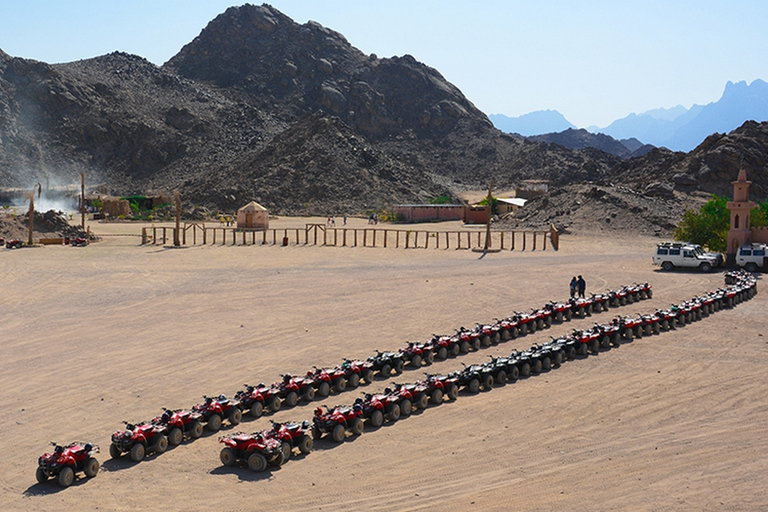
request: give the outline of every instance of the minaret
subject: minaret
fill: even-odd
[[[742,168],[739,172],[737,180],[732,182],[734,188],[733,201],[727,203],[727,207],[730,211],[730,228],[727,237],[727,256],[729,261],[734,262],[739,245],[750,243],[751,239],[750,218],[750,210],[755,206],[754,202],[749,201],[749,187],[751,182],[746,180],[746,171]]]

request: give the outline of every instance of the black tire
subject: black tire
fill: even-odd
[[[494,382],[498,385],[505,385],[507,380],[507,374],[505,370],[500,370],[495,374],[494,378]]]
[[[481,342],[479,337],[475,338],[472,338],[470,345],[471,349],[477,351],[481,348]]]
[[[315,425],[313,425],[312,430],[312,436],[313,440],[317,440],[321,439],[322,435],[322,431]]]
[[[427,406],[429,401],[429,397],[424,393],[420,393],[414,404],[418,409],[424,410]]]
[[[539,374],[542,370],[542,361],[539,359],[535,359],[532,361],[531,368],[531,372],[535,374]]]
[[[520,375],[520,371],[517,366],[512,366],[509,370],[508,376],[508,380],[513,382],[517,380],[518,379]]]
[[[525,362],[521,364],[519,374],[523,377],[529,377],[531,373],[531,367],[529,363]]]
[[[544,325],[546,328],[550,328],[552,324],[552,320],[551,313],[550,315],[546,316],[544,320]]]
[[[72,467],[69,466],[62,468],[58,476],[58,482],[61,487],[65,488],[70,486],[74,480],[75,473]]]
[[[485,391],[491,390],[493,386],[494,382],[494,379],[492,375],[485,375],[483,379],[483,381],[482,386]]]
[[[274,396],[270,398],[269,408],[272,412],[276,412],[280,410],[282,406],[282,402],[278,396]]]
[[[389,415],[389,419],[392,421],[398,421],[401,415],[401,409],[399,405],[397,404],[392,404],[391,411],[390,409]]]
[[[460,347],[458,343],[453,343],[450,350],[450,355],[452,355],[454,357],[458,356],[460,353]]]
[[[38,483],[45,483],[49,478],[48,476],[43,469],[43,468],[38,466],[35,473],[36,479]]]
[[[448,399],[452,401],[457,399],[458,397],[458,387],[455,383],[451,383],[449,388],[446,393],[448,397]]]
[[[605,335],[600,339],[600,344],[601,348],[606,349],[610,348],[611,344],[609,335]]]
[[[224,447],[220,453],[220,460],[224,466],[230,467],[234,465],[236,461],[236,455],[233,449],[229,447]]]
[[[699,268],[703,273],[709,273],[712,269],[712,268],[711,264],[705,262],[700,265]]]
[[[137,443],[131,448],[130,453],[130,457],[132,461],[136,462],[140,462],[144,458],[146,451],[144,445],[140,443]]]
[[[281,449],[283,460],[281,463],[289,460],[292,454],[292,447],[290,443],[286,441],[282,441],[281,444]]]
[[[539,330],[543,330],[545,325],[544,319],[543,318],[539,318],[536,322],[536,329]]]
[[[652,330],[653,334],[658,335],[660,332],[660,327],[658,322],[654,322],[652,325]]]
[[[531,333],[532,333],[536,332],[537,328],[536,327],[536,320],[532,320],[527,323],[528,332]]]
[[[460,345],[460,352],[464,354],[468,353],[470,349],[470,344],[469,342],[465,340],[466,341],[462,341]]]
[[[268,465],[270,466],[279,468],[286,460],[284,452],[280,450],[275,458],[270,461],[269,461]]]
[[[167,450],[168,446],[168,437],[165,435],[161,435],[153,447],[153,451],[158,454],[162,454]]]
[[[555,322],[558,323],[563,323],[563,319],[564,319],[562,311],[558,311],[556,314],[555,318]]]
[[[436,405],[442,403],[443,399],[443,394],[442,390],[438,389],[435,389],[431,394],[430,399],[431,403]]]
[[[399,404],[400,414],[403,417],[407,417],[412,413],[413,409],[413,405],[410,399],[402,399]]]
[[[367,384],[369,384],[373,382],[374,378],[374,373],[372,369],[368,368],[363,371],[362,376],[363,381]]]
[[[653,334],[653,328],[652,324],[645,324],[644,327],[644,335],[649,335]]]
[[[255,472],[261,472],[265,470],[268,466],[266,458],[260,453],[252,453],[248,458],[248,465],[251,470]]]
[[[303,454],[308,454],[312,450],[313,446],[313,439],[311,435],[305,434],[302,438],[298,445],[299,451]]]
[[[302,399],[303,401],[310,402],[314,400],[316,393],[315,389],[311,386],[306,386],[302,395]]]
[[[331,389],[330,384],[326,381],[322,381],[319,385],[317,389],[317,393],[322,397],[327,397],[330,393]],[[387,370],[386,377],[389,377],[392,368],[386,365],[382,367],[382,371]]]
[[[567,321],[571,321],[573,316],[573,314],[572,309],[567,309],[566,312],[566,317]]]
[[[352,423],[350,427],[350,431],[355,435],[361,435],[363,432],[364,427],[364,423],[362,419],[358,417],[358,418],[352,420]]]
[[[331,435],[332,438],[335,442],[339,443],[343,441],[346,435],[346,430],[342,424],[336,424],[332,430]]]
[[[473,378],[469,383],[467,386],[467,390],[471,393],[474,394],[479,393],[480,389],[480,383],[479,379],[475,378]]]
[[[257,418],[261,417],[263,414],[263,404],[259,401],[255,401],[252,405],[249,411],[249,413],[252,417]]]
[[[560,366],[564,360],[566,356],[565,357],[565,352],[563,349],[559,350],[553,354],[552,365],[555,366]]]
[[[219,431],[222,425],[222,418],[218,414],[214,414],[209,417],[207,423],[207,427],[210,431],[215,432]]]
[[[421,367],[422,359],[421,355],[417,354],[414,354],[410,362],[410,365],[415,368],[419,368]]]
[[[641,326],[636,326],[635,329],[635,336],[637,339],[641,339],[643,337],[644,331],[643,327]]]
[[[384,363],[379,371],[379,374],[385,378],[389,378],[391,376],[392,370],[392,366],[386,363],[385,364]]]
[[[491,344],[490,336],[485,334],[484,334],[479,338],[480,342],[480,346],[483,347],[489,347]]]
[[[111,458],[118,458],[122,456],[123,452],[113,443],[111,443],[109,449],[109,453]]]
[[[745,265],[745,270],[748,272],[753,273],[757,271],[757,266],[754,262],[750,262]]]
[[[394,362],[393,366],[395,373],[399,375],[403,372],[404,368],[404,362],[402,359],[398,359]]]
[[[178,446],[182,442],[183,438],[183,433],[181,429],[177,427],[171,429],[168,435],[168,441],[170,445],[174,446]]]
[[[338,378],[334,383],[333,388],[337,393],[343,392],[346,388],[347,383],[346,379],[342,378]]]
[[[100,467],[98,460],[92,457],[88,457],[85,461],[84,466],[84,471],[85,475],[89,478],[93,478],[98,474]]]
[[[551,370],[551,366],[552,366],[550,357],[546,356],[545,356],[541,359],[542,363],[542,369],[543,371],[547,371]]]
[[[437,357],[439,360],[443,360],[447,359],[448,355],[448,351],[446,347],[442,346],[438,349],[437,353]]]
[[[576,346],[572,345],[568,345],[567,347],[566,345],[566,355],[567,359],[571,360],[575,358],[577,354]]]
[[[527,335],[528,331],[528,328],[527,323],[522,323],[524,324],[520,324],[519,329],[519,334],[520,336],[524,336]]]
[[[633,330],[629,328],[625,328],[624,333],[624,338],[628,340],[632,340],[634,336],[633,331]]]
[[[588,345],[589,344],[580,342],[578,344],[577,353],[582,356],[586,356],[589,352]]]
[[[381,427],[384,421],[384,416],[381,410],[375,410],[371,415],[368,421],[371,427],[376,428]]]
[[[518,337],[519,333],[519,327],[515,326],[511,329],[510,334],[511,339],[514,339]]]
[[[242,411],[239,407],[233,406],[230,411],[228,418],[230,424],[234,426],[239,424],[242,419]]]
[[[348,386],[353,389],[358,387],[360,383],[360,375],[356,373],[352,373],[347,381],[347,386]]]
[[[500,332],[502,341],[508,341],[511,337],[510,333],[508,329],[502,329]]]
[[[189,433],[191,438],[194,439],[201,437],[203,430],[203,426],[201,422],[195,420],[190,423]]]

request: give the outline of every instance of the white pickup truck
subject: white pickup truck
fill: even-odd
[[[660,266],[666,271],[670,271],[677,267],[694,268],[698,268],[703,272],[709,272],[714,268],[719,267],[723,261],[722,255],[715,253],[705,253],[700,245],[680,242],[665,242],[657,245],[656,251],[653,257],[653,263]]]
[[[736,263],[749,272],[755,272],[759,268],[768,269],[768,247],[764,244],[755,243],[748,245],[742,245],[739,249],[736,258]]]

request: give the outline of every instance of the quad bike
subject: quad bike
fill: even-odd
[[[314,379],[310,377],[296,378],[289,374],[282,374],[282,380],[273,384],[272,387],[278,391],[278,395],[284,405],[288,407],[294,407],[298,402],[300,398],[308,402],[314,400],[315,394]]]
[[[573,315],[583,319],[587,316],[591,316],[593,310],[592,306],[592,302],[591,298],[570,298],[569,301],[572,307]]]
[[[423,391],[425,396],[429,397],[429,402],[435,405],[439,404],[443,402],[443,397],[446,396],[451,400],[455,400],[458,396],[459,387],[457,378],[454,374],[444,375],[425,374],[427,379],[417,381],[416,384],[423,387]]]
[[[552,321],[551,311],[545,307],[538,309],[532,309],[531,316],[535,317],[537,330],[542,330],[542,329],[551,327]]]
[[[321,368],[313,367],[314,371],[308,371],[306,378],[311,379],[316,390],[316,394],[325,397],[329,395],[331,390],[338,392],[344,391],[347,385],[346,372],[340,368]]]
[[[99,451],[99,447],[90,443],[74,442],[62,447],[52,442],[55,450],[43,454],[38,459],[38,466],[36,470],[36,478],[39,483],[43,483],[52,478],[56,478],[61,487],[67,487],[71,485],[77,473],[81,471],[89,478],[95,477],[99,470],[99,461],[94,457]]]
[[[11,249],[17,248],[21,248],[23,244],[21,240],[15,239],[13,240],[7,240],[5,243],[6,248]]]
[[[480,340],[480,333],[475,331],[471,331],[462,326],[455,332],[459,343],[460,353],[468,353],[470,349],[478,351],[481,345]]]
[[[652,298],[652,286],[647,282],[634,285],[639,289],[639,295],[640,299],[648,299]]]
[[[645,335],[659,334],[660,330],[659,319],[656,315],[652,314],[644,314],[640,316],[643,333]]]
[[[529,332],[531,333],[535,332],[537,325],[536,318],[528,314],[516,312],[507,319],[518,324],[518,336],[526,336]]]
[[[599,293],[597,294],[592,294],[590,298],[592,303],[592,307],[593,313],[598,313],[607,310],[609,306],[610,295],[606,293]]]
[[[494,383],[499,384],[506,381],[516,382],[520,375],[520,370],[516,360],[511,357],[500,357],[488,356],[492,359],[489,364],[495,370],[494,377]],[[502,376],[504,379],[502,382]]]
[[[481,347],[487,347],[498,344],[501,340],[500,328],[500,324],[486,324],[488,325],[478,324],[473,330],[479,334],[480,343]]]
[[[88,245],[88,240],[85,238],[80,237],[70,238],[70,246],[75,247],[80,246],[84,247]]]
[[[361,417],[372,427],[377,428],[381,426],[387,418],[392,421],[397,421],[400,416],[400,409],[399,400],[397,396],[390,394],[371,394],[369,393],[360,398],[355,399],[355,405],[359,405],[362,410]]]
[[[272,438],[280,441],[283,454],[284,462],[288,461],[291,457],[293,453],[293,448],[298,448],[302,454],[307,454],[312,450],[313,444],[313,439],[311,433],[312,424],[306,420],[300,423],[292,422],[280,423],[272,422],[272,429],[261,432],[265,438]]]
[[[586,330],[573,330],[571,336],[576,342],[576,351],[577,355],[584,356],[591,352],[598,353],[602,337],[600,332],[592,329],[588,329]]]
[[[399,349],[399,351],[404,361],[411,366],[415,368],[420,368],[423,364],[430,365],[434,360],[434,354],[427,344],[408,342],[407,346]]]
[[[445,336],[433,335],[432,339],[425,344],[435,356],[438,360],[444,360],[451,356],[457,356],[460,352],[459,341],[457,336]]]
[[[347,380],[347,387],[355,388],[362,382],[369,385],[372,381],[373,383],[374,375],[373,365],[367,361],[353,360],[346,359],[337,367],[344,372]]]
[[[562,323],[565,321],[571,321],[573,314],[571,302],[556,302],[552,301],[547,304],[544,307],[549,310],[555,323]]]
[[[497,321],[500,326],[500,331],[502,340],[516,339],[519,334],[519,322],[511,317],[507,317],[507,318]]]
[[[618,329],[624,339],[628,340],[632,340],[634,337],[641,338],[643,334],[643,322],[641,318],[634,318],[626,316],[621,316],[611,321]]]
[[[384,394],[393,396],[399,407],[399,413],[400,417],[407,417],[413,412],[413,395],[410,390],[399,384],[395,384],[393,388],[385,387]]]
[[[566,351],[561,343],[551,340],[542,344],[536,344],[531,347],[531,351],[536,354],[542,362],[542,370],[548,370],[559,367],[567,357]]]
[[[479,392],[481,388],[487,391],[492,389],[494,383],[493,370],[490,366],[476,365],[466,366],[465,364],[463,369],[455,374],[457,384],[471,393],[475,394]]]
[[[377,350],[375,355],[368,357],[367,361],[372,364],[371,368],[375,371],[378,371],[380,376],[388,379],[393,371],[398,375],[402,373],[405,363],[400,352],[381,352]]]
[[[239,424],[242,418],[242,412],[239,401],[235,399],[229,399],[223,394],[216,398],[204,396],[205,402],[192,406],[192,411],[201,414],[201,420],[205,422],[208,429],[213,432],[220,430],[224,418],[228,419],[231,425],[235,426]]]
[[[245,389],[236,392],[234,397],[240,404],[241,411],[249,410],[251,416],[257,418],[262,416],[265,409],[274,412],[278,411],[281,407],[282,403],[279,396],[279,391],[271,387],[266,387],[263,383],[256,387],[244,384]]]
[[[182,410],[172,410],[163,408],[164,412],[161,416],[152,419],[150,423],[161,425],[166,427],[168,431],[168,441],[171,446],[177,446],[182,442],[184,435],[192,439],[197,439],[202,435],[203,429],[201,421],[202,417],[199,413]]]
[[[429,402],[430,397],[427,393],[427,387],[424,383],[416,382],[417,383],[399,384],[395,384],[395,388],[398,392],[403,394],[407,393],[410,394],[411,410],[422,410],[426,408]]]
[[[284,454],[281,441],[276,438],[267,437],[262,433],[245,434],[241,432],[220,437],[219,442],[225,444],[220,453],[220,461],[226,466],[232,466],[239,461],[246,461],[250,469],[257,472],[265,471],[268,466],[279,467],[284,463]]]
[[[657,309],[654,314],[658,320],[657,323],[662,331],[667,331],[671,329],[675,329],[675,325],[677,316],[675,312],[669,309],[665,310]]]
[[[325,413],[320,406],[315,411],[312,430],[314,439],[316,440],[321,438],[323,434],[330,434],[333,440],[337,442],[343,442],[347,431],[349,431],[356,436],[362,434],[364,425],[362,416],[362,409],[359,404],[351,407],[345,406],[339,406],[332,408],[326,407]]]
[[[129,453],[131,459],[135,462],[140,462],[148,452],[154,452],[158,454],[162,454],[167,450],[168,444],[168,429],[165,425],[142,422],[134,425],[125,421],[126,430],[118,431],[112,434],[110,447],[109,451],[112,458],[119,458],[125,453]]]

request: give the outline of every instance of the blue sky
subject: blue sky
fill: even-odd
[[[352,45],[381,57],[409,54],[438,70],[484,112],[518,116],[535,110],[556,109],[577,126],[605,126],[618,118],[656,108],[707,103],[718,100],[727,81],[768,79],[768,29],[768,0],[569,1],[541,0],[514,1],[394,0],[274,0],[269,3],[299,23],[314,20],[345,35]],[[84,59],[118,50],[138,54],[160,66],[200,33],[209,21],[236,2],[213,0],[0,0],[0,49],[11,55],[54,63]]]

